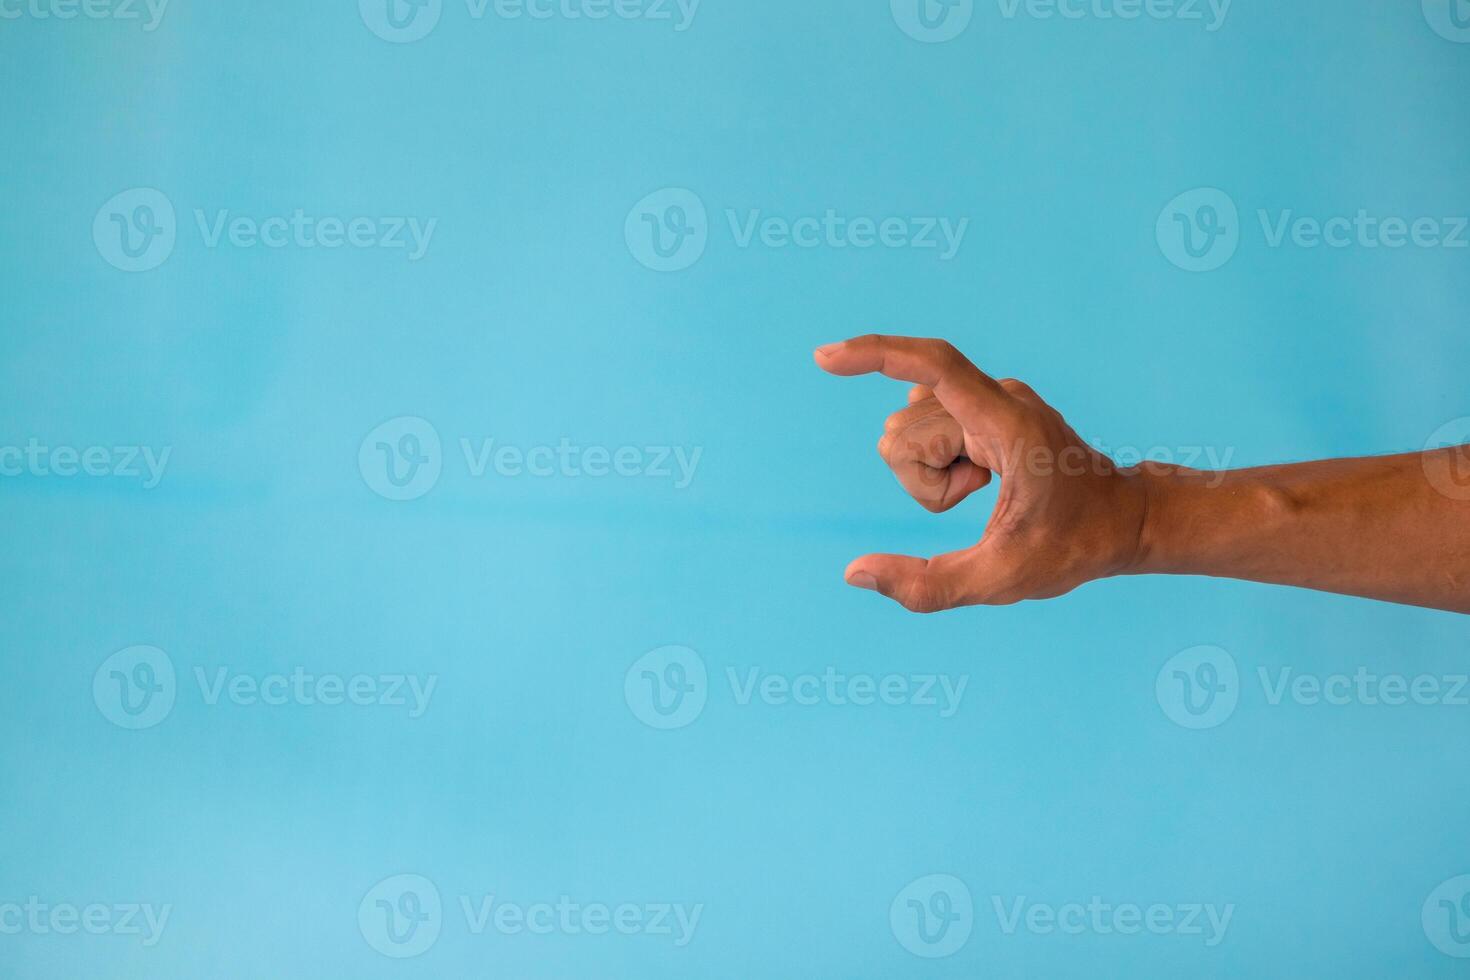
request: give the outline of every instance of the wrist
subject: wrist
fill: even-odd
[[[1150,463],[1140,473],[1146,489],[1147,505],[1132,574],[1196,574],[1259,578],[1270,564],[1269,554],[1282,535],[1290,533],[1303,519],[1304,503],[1267,470],[1205,471]]]
[[[1191,489],[1218,485],[1224,474],[1202,472],[1162,463],[1150,463],[1139,468],[1134,478],[1138,480],[1144,500],[1143,517],[1139,526],[1132,562],[1122,574],[1154,574],[1175,571],[1181,555],[1179,528],[1188,527],[1193,519],[1188,516],[1194,508]]]
[[[1146,573],[1156,546],[1155,542],[1159,531],[1156,509],[1163,505],[1159,498],[1169,490],[1159,474],[1146,472],[1141,467],[1115,470],[1114,492],[1106,506],[1111,518],[1108,522],[1110,526],[1104,551],[1106,558],[1098,570],[1098,578]]]

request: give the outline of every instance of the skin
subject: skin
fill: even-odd
[[[823,370],[841,377],[875,373],[914,383],[907,406],[888,418],[878,450],[910,495],[932,512],[947,511],[1000,475],[997,504],[978,544],[929,559],[891,554],[867,554],[850,563],[844,576],[849,584],[886,595],[912,611],[928,613],[967,605],[997,605],[1060,596],[1087,582],[1116,575],[1153,574],[1205,575],[1289,585],[1470,614],[1470,446],[1385,457],[1321,461],[1214,473],[1153,462],[1125,470],[1086,444],[1055,410],[1023,382],[988,377],[945,340],[869,335],[818,348],[814,359]]]

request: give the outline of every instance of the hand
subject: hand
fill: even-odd
[[[909,394],[909,406],[889,417],[878,450],[906,490],[929,511],[944,512],[990,482],[993,473],[1002,477],[997,503],[980,541],[972,547],[927,559],[887,554],[867,554],[849,564],[844,577],[849,584],[880,592],[916,612],[932,612],[964,605],[999,604],[1063,595],[1085,582],[1127,571],[1137,560],[1149,502],[1145,475],[1118,469],[1110,459],[1090,448],[1030,387],[1011,379],[996,381],[983,373],[948,342],[937,340],[870,335],[817,349],[816,364],[833,375],[850,376],[876,372],[918,385]]]

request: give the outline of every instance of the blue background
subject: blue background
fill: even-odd
[[[1470,871],[1464,706],[1268,706],[1255,671],[1464,673],[1470,665],[1464,617],[1245,583],[1153,578],[1096,582],[1059,601],[920,617],[840,581],[845,562],[866,551],[944,552],[976,538],[995,490],[935,518],[904,496],[872,451],[884,416],[904,403],[898,383],[828,378],[811,365],[812,346],[870,330],[949,337],[990,373],[1026,379],[1087,437],[1108,446],[1217,447],[1235,466],[1416,449],[1446,420],[1470,414],[1470,252],[1266,247],[1255,211],[1445,217],[1470,213],[1469,47],[1436,35],[1416,3],[1237,1],[1219,32],[1176,20],[1008,19],[989,1],[955,40],[925,45],[900,31],[885,1],[705,0],[687,32],[666,21],[473,18],[454,0],[422,41],[396,45],[373,35],[352,2],[227,4],[174,0],[157,31],[114,20],[0,20],[4,194],[0,196],[0,444],[173,446],[165,479],[3,477],[0,901],[171,903],[170,923],[154,948],[125,936],[0,935],[0,972],[17,977],[1460,976],[1420,928],[1420,905],[1439,882]],[[696,938],[468,934],[457,895],[705,904]],[[395,250],[204,247],[193,212],[438,217],[430,251],[417,263]],[[962,251],[737,248],[723,212],[969,217]],[[1207,950],[1200,937],[1003,934],[990,908],[994,895],[1040,902],[1235,903],[1227,940]],[[918,707],[737,704],[724,671],[817,672],[968,674],[964,703],[952,719]],[[205,704],[191,671],[222,666],[244,673],[438,674],[430,709]],[[459,438],[510,443],[703,447],[695,480],[470,476]],[[357,929],[357,904],[376,881],[406,871],[431,878],[447,906],[440,940],[415,960],[381,957]],[[1192,275],[1167,261],[1153,233],[1161,207],[1192,187],[1220,187],[1239,205],[1244,240],[1223,269]],[[1175,726],[1154,697],[1155,674],[1173,654],[1202,643],[1230,651],[1246,685],[1233,718],[1206,732]],[[976,900],[973,937],[946,960],[912,957],[888,928],[889,903],[908,882],[933,872],[958,876]],[[159,188],[178,209],[178,246],[160,268],[130,275],[103,261],[90,230],[103,202],[129,187]],[[156,728],[116,728],[91,699],[92,674],[111,653],[136,643],[165,649],[180,674],[177,706]],[[709,249],[693,267],[664,275],[641,266],[623,239],[629,208],[660,187],[692,188],[709,208]],[[356,461],[365,433],[397,415],[427,418],[444,440],[442,479],[420,500],[393,503],[372,492]],[[708,706],[686,729],[650,729],[624,703],[624,673],[644,652],[670,643],[693,647],[709,666]]]

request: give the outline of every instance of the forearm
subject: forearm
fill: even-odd
[[[1140,538],[1138,561],[1129,572],[1207,575],[1295,586],[1470,613],[1470,498],[1470,484],[1459,497],[1439,490],[1426,473],[1453,477],[1455,464],[1464,465],[1465,448],[1423,454],[1325,461],[1224,472],[1152,467],[1141,475],[1148,492],[1148,511]]]

